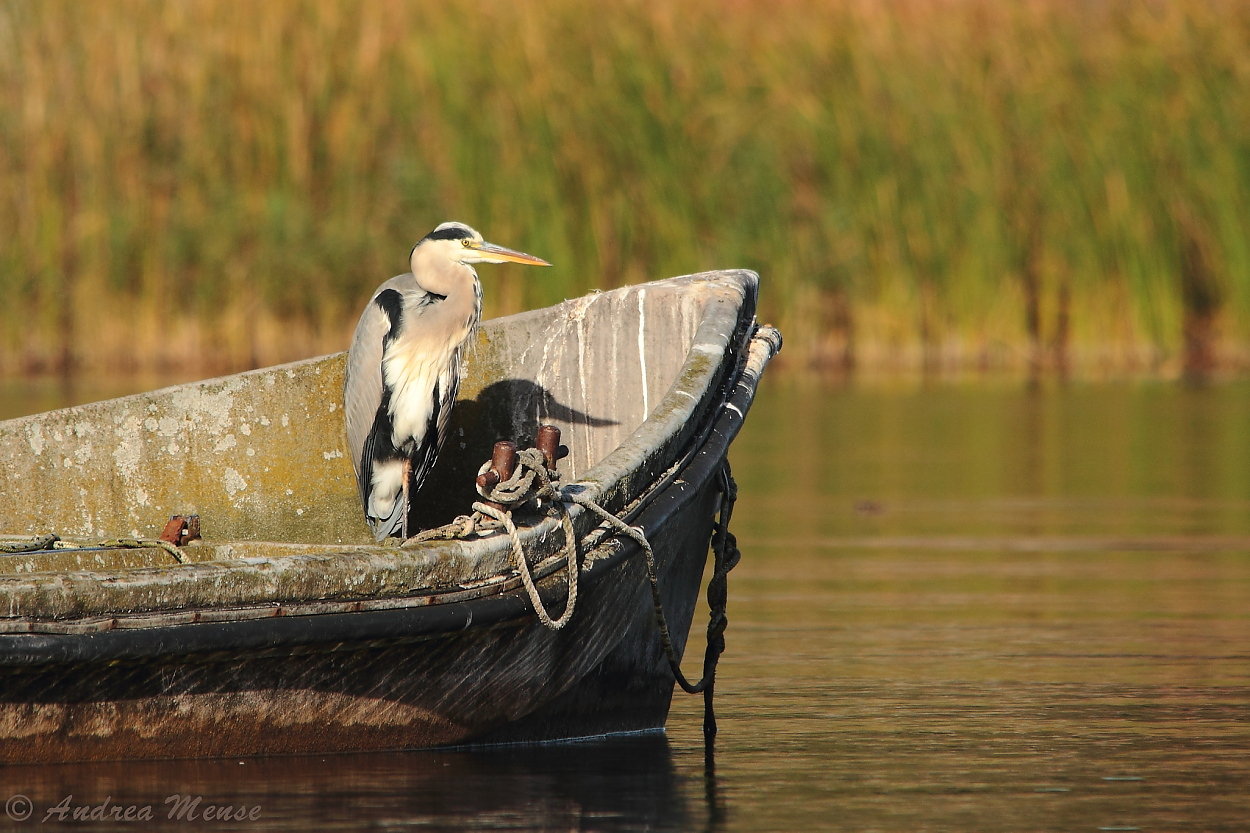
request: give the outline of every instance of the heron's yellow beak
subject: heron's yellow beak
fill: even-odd
[[[530,265],[541,266],[552,266],[548,262],[537,257],[521,252],[486,242],[479,243],[471,241],[466,241],[466,247],[479,253],[476,259],[482,262],[494,263],[513,262]]]

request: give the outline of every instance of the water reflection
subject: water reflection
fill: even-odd
[[[58,805],[69,795],[71,807],[110,807],[149,806],[156,822],[189,822],[190,806],[180,820],[181,796],[202,799],[194,809],[201,817],[209,805],[254,811],[255,818],[234,823],[212,822],[213,829],[334,830],[407,828],[442,829],[573,829],[626,830],[686,829],[691,825],[690,789],[676,773],[668,740],[660,733],[560,745],[379,754],[206,761],[121,762],[9,768],[5,772],[6,786],[31,798],[35,809],[31,821],[59,821]],[[100,829],[114,829],[107,822],[100,820]]]

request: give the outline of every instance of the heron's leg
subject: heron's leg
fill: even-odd
[[[401,540],[406,541],[409,536],[408,525],[409,511],[410,507],[409,502],[409,496],[410,480],[412,469],[412,464],[410,459],[404,459],[403,471],[401,479],[401,493],[399,497],[401,501],[402,513],[401,528]]]

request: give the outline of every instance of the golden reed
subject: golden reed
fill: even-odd
[[[764,274],[763,314],[787,332],[786,360],[846,368],[1022,368],[1099,373],[1243,367],[1250,363],[1250,95],[1250,3],[1032,0],[637,0],[589,5],[578,0],[397,2],[75,2],[2,0],[0,21],[0,373],[246,367],[344,348],[362,299],[382,279],[401,270],[414,239],[444,219],[460,219],[557,265],[543,277],[506,269],[487,277],[487,314],[505,313],[616,285],[717,267],[746,266]]]

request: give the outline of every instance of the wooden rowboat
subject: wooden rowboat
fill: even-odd
[[[675,682],[659,637],[646,563],[636,543],[576,504],[566,510],[579,545],[578,598],[571,621],[560,631],[543,627],[518,577],[510,536],[499,534],[389,546],[376,545],[361,514],[342,421],[343,353],[0,423],[0,542],[7,550],[46,532],[61,536],[55,547],[0,555],[0,762],[246,755],[415,748],[451,744],[552,740],[663,727]],[[776,330],[755,324],[756,274],[724,270],[599,293],[540,310],[484,323],[472,352],[446,449],[414,503],[421,527],[445,525],[472,505],[474,476],[499,438],[530,446],[540,423],[559,427],[570,454],[558,463],[561,484],[641,529],[653,548],[662,604],[678,655],[686,643],[721,494],[726,453],[744,418],[765,365],[781,345]],[[559,613],[569,590],[562,519],[539,515],[517,533],[544,605]],[[198,516],[202,539],[174,545],[155,541],[171,516]]]

